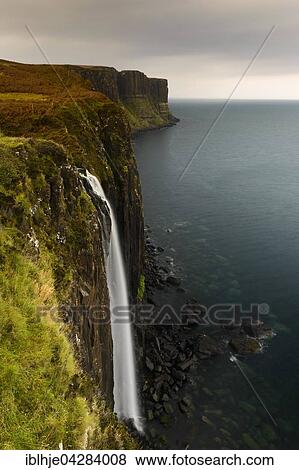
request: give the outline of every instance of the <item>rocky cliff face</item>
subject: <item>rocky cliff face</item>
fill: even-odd
[[[66,321],[72,326],[72,335],[79,351],[80,361],[85,371],[89,372],[111,406],[113,401],[113,375],[111,330],[107,310],[109,304],[101,228],[101,214],[96,204],[84,189],[78,168],[86,169],[98,177],[117,215],[129,282],[131,299],[135,299],[143,273],[144,242],[142,201],[139,178],[131,143],[131,132],[125,113],[119,104],[110,101],[100,93],[90,90],[90,84],[64,66],[57,69],[71,92],[73,99],[65,92],[51,68],[46,66],[33,66],[3,62],[0,65],[0,128],[2,132],[0,154],[0,190],[1,208],[0,213],[1,225],[18,230],[21,245],[28,248],[34,258],[38,258],[44,249],[50,254],[56,292],[62,306]],[[110,89],[110,82],[107,77],[101,79],[88,70],[89,79],[97,80],[93,83],[108,90],[115,98],[119,87]],[[112,77],[118,75],[109,69]]]
[[[168,104],[168,83],[166,79],[153,78],[149,78],[143,73],[139,71],[129,70],[118,72],[115,68],[105,67],[77,66],[72,66],[72,69],[91,82],[93,89],[101,92],[114,101],[120,102],[124,107],[127,113],[128,118],[134,131],[164,127],[174,124],[177,120],[170,112]]]

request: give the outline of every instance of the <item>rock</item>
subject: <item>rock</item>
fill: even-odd
[[[186,413],[188,413],[188,409],[189,407],[185,405],[183,401],[180,401],[178,405],[181,412],[185,414]]]
[[[165,402],[165,401],[169,401],[169,397],[165,392],[162,397],[162,401]]]
[[[214,409],[212,410],[206,409],[204,410],[205,414],[208,414],[216,416],[222,416],[223,413],[222,410],[218,410]]]
[[[145,361],[147,368],[151,371],[155,370],[154,369],[154,364],[148,356],[146,356]]]
[[[256,411],[256,407],[246,402],[243,401],[239,403],[241,409],[242,409],[246,412],[250,414],[251,414],[255,415]]]
[[[169,426],[171,422],[171,417],[168,415],[162,415],[160,419],[161,424],[166,425],[164,426]]]
[[[213,395],[213,394],[207,387],[203,387],[202,390],[207,396],[212,397]]]
[[[148,431],[151,438],[154,439],[157,437],[157,433],[155,429],[154,428],[150,428],[150,430]]]
[[[154,419],[154,415],[152,410],[151,409],[147,411],[147,419],[148,421],[152,421]]]
[[[163,407],[166,413],[172,415],[174,412],[174,410],[172,406],[169,402],[165,402],[163,405]]]
[[[187,396],[185,396],[182,398],[182,402],[185,403],[183,404],[190,408],[191,407],[193,406],[191,398]]]
[[[183,371],[184,371],[190,368],[194,363],[195,362],[193,356],[192,358],[178,364],[178,367]]]
[[[79,288],[79,291],[82,297],[85,298],[83,297],[87,297],[89,296],[89,292],[88,292],[82,288]]]
[[[173,370],[172,368],[172,375],[174,379],[182,381],[182,382],[186,380],[186,375],[181,371],[174,368]]]
[[[161,265],[160,267],[159,265],[159,271],[164,272],[162,273],[167,274],[169,273],[169,269],[166,267]]]
[[[214,428],[215,427],[211,420],[207,417],[206,416],[202,416],[202,418],[201,418],[204,423]]]
[[[219,446],[223,446],[223,444],[222,440],[218,437],[217,436],[214,440],[215,443]]]
[[[216,389],[218,390],[214,390],[215,394],[220,397],[225,397],[225,396],[230,394],[230,391],[225,389]]]
[[[274,333],[271,327],[267,326],[265,326],[263,322],[259,321],[254,322],[254,321],[243,320],[241,325],[244,332],[249,336],[255,338],[268,338],[273,337]]]
[[[244,443],[249,449],[254,450],[259,449],[259,446],[253,438],[247,433],[243,433],[242,435],[242,439]]]
[[[186,289],[182,287],[177,287],[176,291],[177,289],[177,292],[182,293],[186,293]]]
[[[234,350],[237,354],[245,355],[250,354],[258,353],[262,351],[262,347],[260,343],[257,339],[248,337],[246,336],[239,336],[241,337],[231,339],[229,344]]]
[[[168,277],[167,275],[166,281],[169,285],[174,286],[175,286],[175,287],[180,285],[181,284],[181,280],[173,275],[169,275]]]
[[[187,358],[185,354],[182,352],[180,354],[179,352],[178,358],[180,362],[184,362]]]
[[[231,437],[231,433],[225,429],[224,428],[220,428],[219,430],[223,435],[227,437]]]
[[[276,440],[277,438],[277,436],[272,426],[266,424],[262,426],[262,433],[264,437],[268,442],[272,442]]]
[[[208,356],[214,356],[223,353],[223,350],[217,341],[210,337],[206,335],[203,336],[199,338],[198,351],[202,354],[204,354]]]

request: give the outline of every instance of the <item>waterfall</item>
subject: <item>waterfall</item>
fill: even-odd
[[[114,410],[120,419],[132,419],[137,431],[142,432],[142,425],[138,402],[133,337],[130,318],[127,283],[117,224],[113,209],[107,199],[100,183],[97,178],[87,171],[86,178],[90,185],[94,194],[102,199],[106,204],[110,215],[111,225],[110,239],[106,255],[106,270],[110,301],[111,327],[113,346],[114,404]],[[103,216],[103,236],[107,235],[107,222]]]

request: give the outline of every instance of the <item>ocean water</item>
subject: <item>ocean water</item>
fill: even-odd
[[[267,303],[271,310],[263,319],[278,334],[267,342],[263,353],[247,358],[240,363],[277,425],[275,425],[244,379],[240,371],[227,356],[204,362],[187,393],[191,396],[194,407],[189,417],[177,411],[168,426],[158,429],[166,446],[176,448],[219,448],[298,448],[299,434],[299,186],[299,102],[275,102],[239,101],[231,102],[182,181],[178,183],[178,178],[201,139],[219,112],[222,103],[215,101],[176,101],[171,104],[172,111],[181,121],[174,127],[145,133],[135,138],[135,149],[142,183],[146,222],[152,227],[155,240],[164,247],[182,269],[181,276],[190,296],[194,296],[204,304],[235,302],[247,306],[253,303]],[[203,421],[202,416],[209,417],[208,423]]]

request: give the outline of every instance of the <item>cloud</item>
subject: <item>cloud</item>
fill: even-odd
[[[26,0],[10,0],[2,10],[0,20],[0,57],[27,62],[43,62],[42,57],[26,31],[25,24],[29,25],[52,61],[58,63],[75,63],[112,65],[119,69],[126,68],[143,69],[147,74],[171,77],[173,95],[184,95],[184,76],[185,80],[185,95],[191,83],[196,83],[196,96],[200,95],[201,81],[205,93],[209,93],[207,83],[210,78],[212,96],[218,87],[220,95],[224,95],[228,86],[224,85],[240,75],[273,24],[278,26],[251,70],[256,77],[288,77],[299,74],[299,5],[296,0],[213,0],[150,0],[54,0],[50,1]]]

